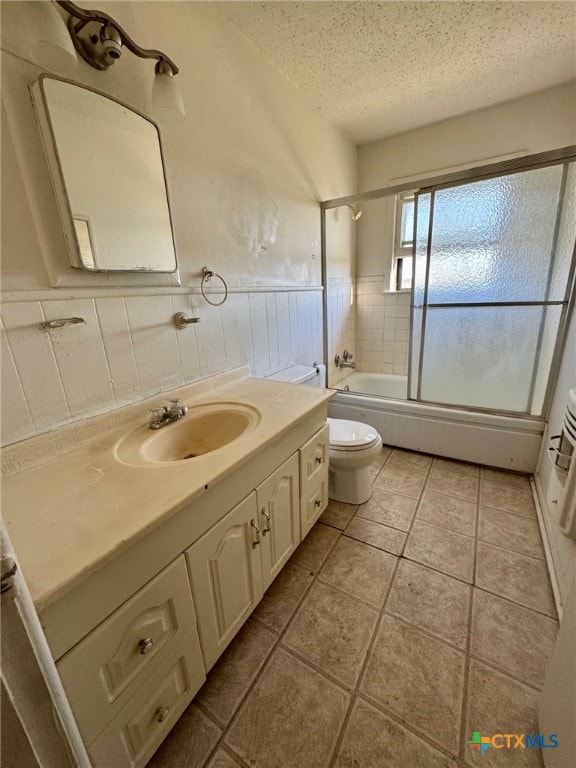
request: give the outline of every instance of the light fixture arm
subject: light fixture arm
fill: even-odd
[[[176,75],[180,70],[169,57],[161,51],[154,49],[145,49],[139,46],[113,18],[104,12],[95,10],[85,10],[68,0],[56,0],[57,5],[69,14],[68,26],[75,48],[85,61],[95,68],[101,70],[106,69],[113,63],[115,59],[120,57],[120,53],[114,56],[104,56],[96,49],[99,42],[94,42],[95,35],[80,38],[80,33],[91,21],[100,24],[101,28],[112,27],[118,35],[122,44],[132,53],[141,58],[158,60],[157,66],[166,64],[171,69],[171,74]],[[74,20],[79,20],[79,24]]]

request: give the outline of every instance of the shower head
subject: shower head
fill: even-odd
[[[362,215],[363,211],[357,208],[350,204],[347,204],[351,211],[353,221],[358,221],[358,220]]]

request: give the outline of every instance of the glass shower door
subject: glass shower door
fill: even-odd
[[[417,400],[486,410],[541,415],[558,329],[566,312],[573,267],[575,229],[574,200],[576,193],[574,164],[561,164],[458,185],[423,189],[417,196],[413,296],[412,341],[410,361],[410,397]]]

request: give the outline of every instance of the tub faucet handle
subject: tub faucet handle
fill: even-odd
[[[344,350],[342,357],[345,362],[346,362],[353,359],[353,354],[348,351],[349,350]]]

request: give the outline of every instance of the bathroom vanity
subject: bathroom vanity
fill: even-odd
[[[95,768],[144,766],[201,686],[205,677],[328,503],[328,447],[327,407],[331,391],[249,378],[247,369],[239,369],[191,385],[172,393],[9,447],[4,454],[4,516],[79,728]],[[147,411],[175,396],[183,400],[190,412],[176,423],[155,432],[147,427]],[[195,456],[188,457],[193,436]]]

